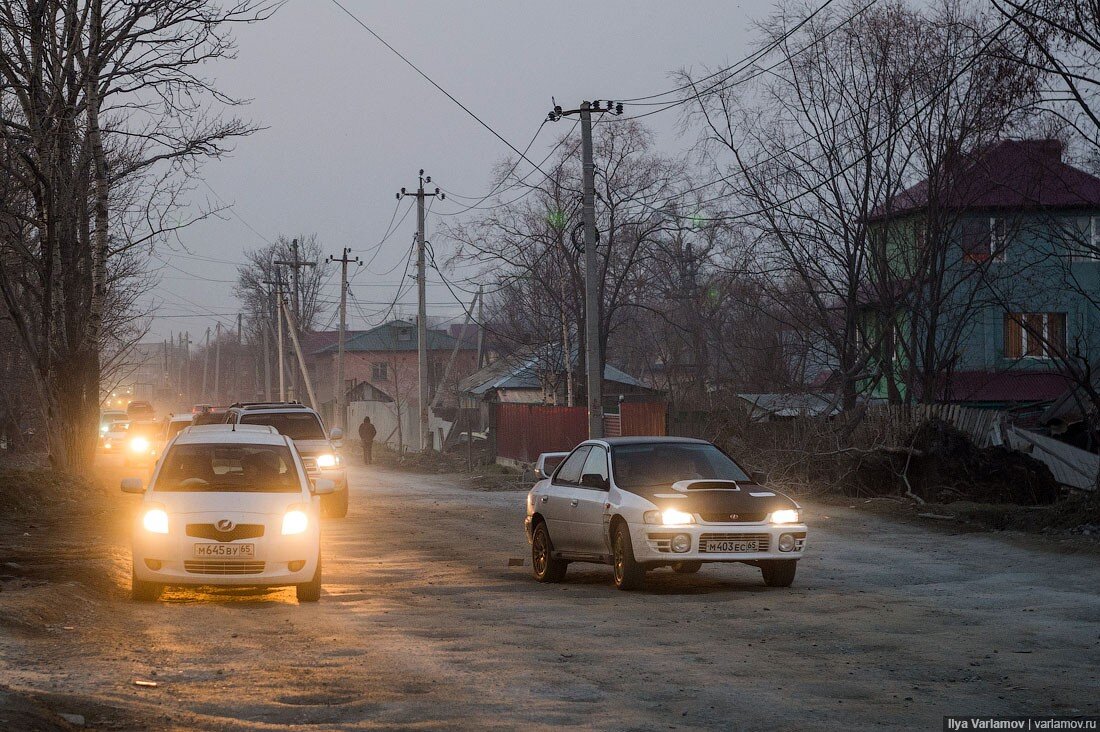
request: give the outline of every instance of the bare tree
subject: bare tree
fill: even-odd
[[[0,247],[6,263],[0,270],[0,294],[27,356],[44,409],[51,460],[59,469],[82,470],[89,465],[94,449],[102,367],[100,355],[110,307],[118,307],[127,298],[112,294],[112,257],[148,246],[185,223],[173,220],[188,178],[201,159],[221,154],[229,142],[255,129],[236,119],[223,120],[206,112],[210,107],[236,104],[201,74],[205,64],[234,54],[228,28],[232,23],[258,20],[270,10],[266,3],[242,0],[223,8],[208,0],[171,0],[39,2],[24,0],[0,5],[0,158],[8,185],[0,199]]]

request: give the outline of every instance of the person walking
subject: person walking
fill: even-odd
[[[362,444],[364,465],[370,465],[372,462],[372,456],[373,442],[377,434],[377,430],[370,420],[369,416],[366,416],[358,429],[359,436]]]

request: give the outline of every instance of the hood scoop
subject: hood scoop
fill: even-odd
[[[740,487],[738,483],[732,480],[710,479],[698,479],[694,480],[684,480],[675,482],[672,486],[672,489],[680,492],[699,491],[703,490],[710,491],[740,491]]]

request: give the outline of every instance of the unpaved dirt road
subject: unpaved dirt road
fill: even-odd
[[[99,581],[7,582],[0,598],[0,684],[55,711],[83,715],[88,726],[110,729],[266,730],[294,726],[316,729],[583,727],[601,729],[940,729],[942,714],[1100,714],[1100,563],[1095,555],[1068,555],[1026,548],[992,534],[957,534],[897,523],[847,509],[809,507],[810,549],[792,589],[768,589],[750,566],[706,567],[695,577],[655,571],[645,592],[623,593],[612,588],[610,568],[573,564],[564,585],[536,585],[522,532],[523,494],[471,491],[457,478],[354,468],[351,514],[324,526],[325,594],[317,605],[298,606],[291,589],[261,592],[171,590],[155,605],[129,602],[126,531],[135,500],[122,494],[102,525],[73,530],[70,556],[94,553],[105,570]]]

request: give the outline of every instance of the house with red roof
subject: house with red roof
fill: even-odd
[[[868,283],[866,306],[866,313],[887,324],[888,331],[869,327],[868,350],[873,351],[865,393],[873,398],[903,395],[918,386],[909,382],[915,349],[902,347],[921,319],[915,312],[927,281],[921,252],[931,216],[947,222],[942,259],[943,320],[937,325],[953,338],[940,365],[949,364],[937,381],[936,400],[999,408],[1044,407],[1072,386],[1063,369],[1066,354],[1077,354],[1091,362],[1100,354],[1100,179],[1064,161],[1063,145],[1055,140],[1005,140],[966,155],[943,174],[936,186],[925,180],[894,197],[873,216],[870,225],[879,235],[890,266],[877,268],[890,274]]]

